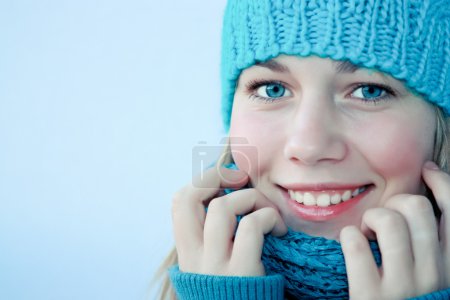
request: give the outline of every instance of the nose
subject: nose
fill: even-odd
[[[348,151],[344,130],[339,117],[339,109],[336,108],[334,102],[323,98],[313,97],[313,99],[304,99],[298,104],[291,120],[284,149],[284,154],[286,158],[295,163],[306,165],[313,165],[326,162],[331,163],[335,163],[344,159]]]

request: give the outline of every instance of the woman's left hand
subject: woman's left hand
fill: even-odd
[[[349,294],[352,299],[402,299],[423,295],[431,292],[450,287],[450,175],[438,169],[434,163],[426,163],[423,169],[423,177],[426,184],[431,190],[442,214],[439,224],[436,220],[430,200],[423,196],[417,195],[400,194],[389,199],[384,207],[367,210],[363,216],[361,229],[354,226],[345,227],[340,233],[340,240],[345,258],[349,285]],[[382,267],[378,268],[375,262],[368,243],[368,238],[373,238],[375,233],[382,256]]]

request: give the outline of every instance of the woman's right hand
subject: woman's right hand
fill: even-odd
[[[186,272],[213,275],[236,276],[264,276],[265,272],[261,259],[264,235],[268,233],[278,236],[286,234],[287,228],[275,206],[261,193],[254,188],[239,190],[226,195],[220,195],[224,188],[240,189],[249,181],[248,175],[239,170],[212,167],[204,172],[202,181],[199,176],[191,183],[174,194],[172,205],[172,212],[173,226],[179,266],[181,272]],[[245,215],[238,224],[236,216]],[[208,211],[204,210],[207,205]]]

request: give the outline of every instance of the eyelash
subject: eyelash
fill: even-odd
[[[265,97],[257,95],[256,92],[259,88],[265,85],[274,84],[279,84],[288,90],[287,84],[281,81],[273,80],[251,80],[246,86],[247,90],[249,94],[249,99],[257,101],[261,101],[267,104],[272,103],[283,97],[275,98]],[[353,86],[351,94],[360,88],[369,86],[381,89],[386,93],[385,95],[380,97],[374,98],[370,100],[365,100],[356,96],[351,98],[367,104],[377,105],[376,104],[382,101],[386,101],[397,96],[397,93],[390,87],[386,85],[377,83],[363,82],[364,83],[359,83]]]
[[[352,98],[358,101],[360,101],[366,104],[370,104],[375,105],[383,101],[387,101],[397,96],[397,93],[389,86],[383,84],[375,83],[366,82],[362,83],[359,83],[353,86],[352,89],[352,93],[353,93],[360,88],[365,87],[369,87],[367,86],[378,88],[382,90],[386,93],[384,96],[373,98],[369,100],[365,100],[361,98],[353,97]]]
[[[280,98],[272,98],[260,96],[256,94],[256,91],[261,87],[265,85],[274,84],[279,84],[286,88],[287,86],[288,85],[283,82],[274,80],[251,80],[246,86],[247,90],[250,94],[249,99],[257,101],[261,101],[267,104],[275,101]]]

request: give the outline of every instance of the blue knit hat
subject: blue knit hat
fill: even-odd
[[[223,23],[221,76],[222,84],[222,112],[225,130],[229,129],[233,98],[238,77],[242,71],[258,62],[266,61],[283,54],[303,57],[313,55],[339,60],[347,60],[358,66],[377,69],[401,80],[414,91],[420,93],[429,101],[441,107],[448,113],[450,112],[450,0],[228,0]]]

